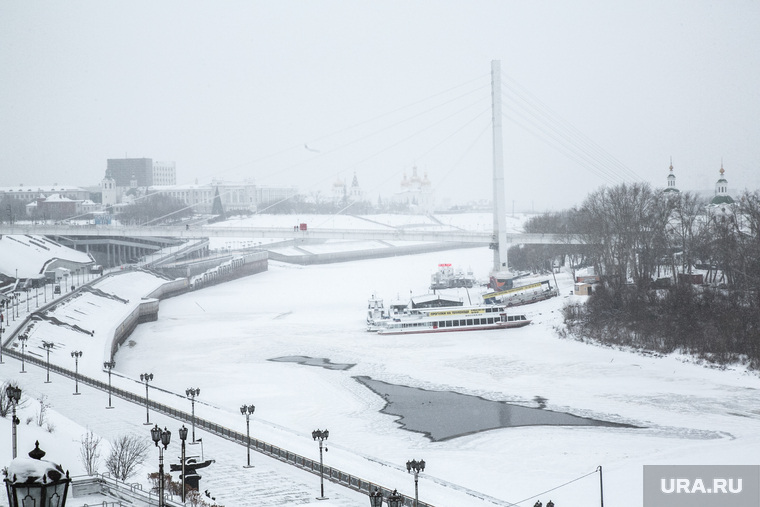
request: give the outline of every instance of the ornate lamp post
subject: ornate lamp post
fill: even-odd
[[[3,327],[2,326],[2,322],[3,318],[0,318],[0,364],[4,364],[4,362],[2,358],[3,340],[2,336],[4,331]],[[0,317],[2,317],[2,314],[0,314]]]
[[[383,496],[379,489],[375,487],[375,490],[369,494],[370,506],[373,507],[382,507],[383,500]]]
[[[148,382],[153,380],[154,377],[152,373],[145,373],[140,375],[140,380],[145,382],[146,392],[146,423],[143,425],[150,425],[149,416],[149,409],[148,386]]]
[[[169,445],[171,437],[171,432],[166,429],[162,430],[156,425],[151,430],[151,436],[154,443],[159,449],[159,507],[165,507],[164,498],[164,482],[163,459],[163,452]],[[159,446],[159,442],[161,443],[163,447]]]
[[[195,399],[200,393],[200,388],[187,388],[186,391],[186,396],[191,399],[192,425],[192,442],[195,443],[195,422],[194,405]]]
[[[39,448],[39,442],[36,442],[35,449],[28,453],[29,457],[40,462],[31,464],[29,458],[21,458],[12,460],[7,471],[7,476],[4,480],[9,500],[10,507],[43,506],[65,507],[70,480],[68,472],[64,472],[60,465],[41,459],[46,453]]]
[[[17,424],[20,422],[16,415],[16,407],[21,398],[21,390],[19,387],[12,385],[8,385],[6,389],[6,395],[11,405],[12,409],[12,455],[15,459],[17,455]]]
[[[240,409],[241,414],[245,415],[246,419],[247,437],[247,463],[246,468],[252,467],[250,463],[250,416],[254,413],[255,409],[255,405],[242,405]]]
[[[419,502],[418,499],[418,478],[419,472],[425,470],[425,461],[423,460],[415,461],[417,460],[410,460],[412,461],[407,461],[406,465],[408,473],[414,472],[415,490],[415,502],[414,507],[418,507]]]
[[[316,499],[323,500],[328,499],[324,495],[324,489],[323,448],[323,441],[327,439],[329,435],[329,431],[325,430],[323,431],[318,429],[314,431],[313,430],[312,435],[313,439],[319,441],[320,463],[320,476],[321,496]]]
[[[46,349],[47,357],[47,376],[45,384],[46,383],[51,383],[49,374],[50,372],[50,349],[54,347],[54,343],[50,342],[43,341],[42,344],[45,349]]]
[[[403,503],[403,497],[398,493],[395,488],[387,500],[388,502],[388,507],[402,507]]]
[[[21,335],[17,338],[21,343],[21,345],[22,369],[20,373],[26,373],[25,368],[25,354],[24,356],[25,349],[25,345],[28,338],[26,335]]]
[[[185,483],[185,450],[186,452],[185,444],[187,437],[188,429],[183,425],[179,430],[179,436],[181,440],[181,479],[182,483],[181,488],[181,494],[182,502],[185,503],[186,488]]]
[[[74,395],[78,395],[81,394],[78,390],[78,359],[84,354],[80,351],[72,351],[71,356],[75,358],[75,391]]]
[[[402,507],[403,497],[394,489],[387,499],[388,507]],[[376,487],[374,492],[369,494],[370,503],[371,507],[382,507],[383,497],[382,492]]]
[[[108,371],[108,379],[109,383],[108,390],[108,404],[107,409],[112,409],[114,408],[111,403],[112,397],[111,373],[113,368],[115,368],[115,361],[112,360],[108,362],[104,362],[104,366]]]

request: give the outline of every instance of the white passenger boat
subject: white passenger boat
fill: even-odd
[[[388,335],[397,334],[426,333],[484,330],[491,329],[504,329],[522,327],[531,323],[524,314],[507,314],[506,307],[502,305],[483,305],[481,306],[466,306],[431,308],[420,308],[411,310],[403,314],[394,315],[385,325],[377,330],[378,334]]]

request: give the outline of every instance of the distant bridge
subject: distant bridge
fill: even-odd
[[[436,230],[427,230],[406,228],[370,229],[342,229],[317,227],[306,230],[290,227],[243,227],[216,225],[195,225],[188,228],[184,226],[142,226],[43,224],[0,225],[0,235],[35,235],[73,237],[121,237],[128,238],[151,237],[170,237],[179,239],[220,238],[325,240],[329,239],[350,240],[403,241],[470,244],[475,245],[491,245],[496,239],[491,232],[481,232],[447,228],[443,227]],[[506,233],[507,244],[584,244],[579,239],[559,234],[542,234]]]

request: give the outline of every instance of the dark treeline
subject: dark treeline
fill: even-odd
[[[693,194],[655,192],[646,184],[632,184],[600,189],[587,197],[581,207],[558,213],[535,217],[526,224],[526,232],[556,233],[584,240],[584,245],[527,246],[510,249],[510,264],[517,269],[544,270],[556,261],[573,267],[592,266],[601,278],[587,304],[567,306],[564,319],[570,333],[607,343],[618,344],[660,352],[682,351],[722,364],[738,361],[745,362],[754,368],[760,367],[760,193],[746,193],[732,205],[709,206]],[[703,284],[695,284],[692,274],[697,270],[705,275]]]
[[[152,224],[173,223],[193,215],[192,209],[188,207],[179,199],[163,194],[150,194],[136,202],[123,208],[118,216],[122,223],[129,224]]]

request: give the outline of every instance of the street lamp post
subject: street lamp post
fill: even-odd
[[[240,409],[241,414],[245,415],[246,419],[247,439],[247,464],[246,468],[251,468],[250,457],[250,416],[254,413],[255,409],[255,405],[242,405]]]
[[[198,396],[200,392],[200,388],[187,388],[186,391],[186,396],[191,399],[192,427],[192,442],[195,443],[195,421],[194,404],[196,396]]]
[[[112,396],[111,371],[115,366],[115,361],[112,360],[108,362],[104,362],[104,366],[108,371],[108,380],[109,384],[108,389],[108,404],[107,409],[113,409],[112,402],[111,404]]]
[[[4,480],[8,499],[8,505],[13,507],[22,506],[56,506],[65,507],[71,479],[67,470],[64,475],[62,466],[53,462],[42,459],[47,453],[38,447],[40,442],[36,442],[33,450],[28,453],[28,458],[19,458],[19,463],[14,459],[7,469],[7,475]]]
[[[403,503],[403,497],[398,493],[395,488],[387,500],[388,502],[388,507],[402,507]]]
[[[186,488],[185,477],[185,467],[186,451],[185,444],[187,437],[188,429],[183,425],[179,430],[179,434],[181,441],[181,482],[182,480],[181,489],[181,494],[182,502],[185,503]]]
[[[17,426],[20,421],[18,419],[16,415],[16,407],[21,398],[21,390],[18,386],[11,385],[6,386],[6,395],[11,405],[12,409],[12,455],[14,459],[17,457]]]
[[[45,349],[46,349],[47,359],[47,375],[45,384],[46,383],[51,383],[49,374],[50,372],[50,349],[54,347],[54,343],[50,342],[43,341],[42,344]]]
[[[149,409],[148,386],[148,382],[153,380],[154,377],[152,373],[145,373],[140,375],[140,379],[145,382],[146,394],[146,423],[143,425],[150,425],[149,416]]]
[[[158,483],[159,491],[159,507],[165,507],[164,496],[164,483],[163,460],[163,452],[169,445],[171,437],[171,432],[166,429],[162,430],[156,425],[151,430],[151,436],[155,446],[159,448],[159,479]],[[159,446],[159,442],[161,443],[163,447]]]
[[[3,357],[2,359],[3,339],[2,337],[4,330],[2,326],[2,319],[0,319],[0,364],[4,364]],[[0,313],[0,317],[2,316]]]
[[[74,395],[79,395],[82,393],[79,393],[78,388],[78,362],[79,358],[83,355],[82,351],[72,351],[71,356],[75,358],[75,391]]]
[[[383,499],[383,495],[376,486],[374,492],[369,493],[370,507],[382,507]]]
[[[22,369],[20,373],[26,373],[25,368],[25,353],[24,355],[26,342],[29,338],[25,335],[20,335],[18,339],[21,343],[21,347]]]
[[[26,299],[26,305],[27,307],[26,310],[28,314],[30,310],[29,303],[29,296],[30,290],[28,287],[25,289]]]
[[[324,496],[324,484],[323,451],[323,441],[327,439],[329,435],[329,431],[325,430],[323,431],[318,429],[314,431],[313,430],[312,435],[313,439],[319,441],[320,465],[320,476],[321,496],[316,499],[321,500],[325,500],[328,498]]]
[[[412,461],[407,461],[406,465],[408,473],[414,472],[415,490],[415,500],[414,507],[418,507],[419,503],[418,496],[418,478],[419,472],[425,470],[425,460],[410,460]]]
[[[382,493],[376,486],[374,492],[369,494],[369,498],[371,507],[382,507],[383,497]],[[387,498],[388,507],[402,507],[403,497],[394,489],[392,493]]]

